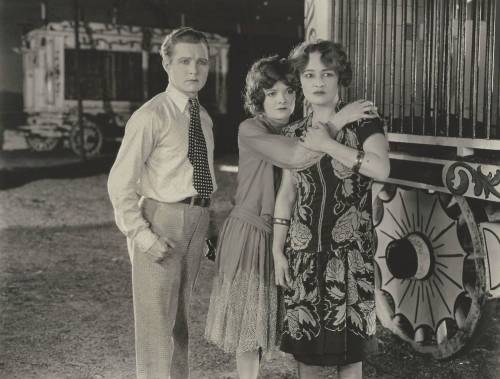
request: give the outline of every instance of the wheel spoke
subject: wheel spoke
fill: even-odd
[[[401,337],[405,339],[410,340],[412,338],[410,334],[411,328],[408,321],[404,316],[400,315],[396,315],[392,318],[393,324],[393,326],[397,334]]]
[[[423,327],[419,328],[415,331],[414,340],[415,343],[422,344],[425,342],[425,331]]]
[[[57,148],[60,142],[59,138],[44,137],[33,135],[27,135],[25,138],[27,144],[33,151],[40,152],[45,152],[52,151]]]
[[[457,307],[455,313],[455,320],[459,329],[464,329],[466,322],[468,310],[466,309],[466,305],[462,303],[460,303]]]
[[[436,332],[436,340],[438,345],[441,344],[447,339],[448,335],[448,330],[447,326],[446,321],[443,321],[439,326]]]

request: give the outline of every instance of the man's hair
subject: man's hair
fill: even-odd
[[[276,55],[273,56],[261,58],[252,65],[246,77],[246,83],[244,95],[245,108],[250,114],[255,115],[263,112],[263,105],[265,98],[264,89],[272,88],[276,82],[280,81],[291,87],[297,92],[298,88],[289,64],[287,60]]]
[[[202,43],[207,47],[207,51],[209,51],[209,45],[208,40],[204,33],[193,28],[189,27],[182,27],[172,31],[171,33],[166,36],[161,46],[160,54],[165,62],[168,57],[172,57],[173,50],[176,44],[180,42],[191,43]]]
[[[303,71],[304,71],[309,61],[310,54],[314,52],[319,52],[321,57],[321,61],[324,65],[333,69],[337,75],[339,85],[346,87],[349,85],[352,79],[352,73],[351,64],[348,60],[346,52],[341,44],[326,40],[320,40],[313,42],[304,42],[300,44],[292,50],[289,56],[289,60],[298,79]]]

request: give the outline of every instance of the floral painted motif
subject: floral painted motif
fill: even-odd
[[[337,160],[332,158],[331,161],[332,166],[335,174],[339,179],[346,179],[352,176],[353,175],[353,171],[348,167],[344,165],[340,162]]]
[[[333,240],[336,244],[340,244],[344,243],[358,240],[360,237],[358,233],[359,226],[361,220],[360,213],[355,206],[351,206],[348,211],[338,218],[336,223],[332,231],[332,236]]]
[[[290,227],[290,243],[292,248],[296,250],[301,250],[306,249],[312,237],[312,235],[310,230],[307,226],[302,223],[298,221],[294,221]]]
[[[295,274],[293,278],[290,291],[287,292],[291,295],[285,297],[286,317],[288,328],[291,336],[295,339],[299,340],[305,338],[310,340],[317,337],[320,332],[320,326],[317,322],[319,315],[317,307],[319,300],[318,293],[318,289],[315,282],[316,263],[311,254],[301,259],[294,259],[294,257],[289,257],[289,264]]]
[[[337,341],[345,346],[339,350],[345,353],[351,345],[360,349],[364,341],[375,333],[374,268],[372,261],[374,250],[373,228],[371,220],[371,179],[357,173],[326,154],[317,164],[294,173],[297,185],[297,199],[285,248],[293,283],[292,287],[284,293],[285,314],[282,335],[282,349],[289,352],[320,349],[327,341]],[[338,142],[360,150],[363,142],[358,133],[359,123],[353,123],[343,128],[336,137]],[[309,125],[310,117],[285,129],[287,135],[300,135]],[[372,127],[373,132],[381,132],[379,125]]]

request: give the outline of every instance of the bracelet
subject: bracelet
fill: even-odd
[[[281,225],[290,226],[290,221],[289,219],[281,218],[273,218],[273,224],[276,225]]]
[[[365,156],[365,152],[363,150],[359,150],[356,157],[356,161],[354,165],[352,166],[352,170],[354,173],[358,173],[363,161]]]

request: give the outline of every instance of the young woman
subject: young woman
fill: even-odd
[[[256,378],[259,371],[259,353],[273,348],[276,344],[277,297],[271,251],[272,218],[276,191],[279,185],[280,170],[272,168],[299,168],[308,166],[319,158],[319,154],[303,147],[297,137],[290,138],[279,134],[287,124],[295,106],[296,88],[293,83],[293,75],[286,60],[274,56],[256,61],[246,77],[245,107],[254,117],[243,121],[239,127],[238,141],[239,149],[239,161],[238,184],[235,197],[235,206],[221,229],[216,256],[216,270],[210,302],[205,333],[206,338],[227,352],[236,354],[237,367],[240,378]],[[361,117],[373,108],[372,103],[361,101],[350,104],[352,113],[343,112],[331,119],[332,125],[341,126]],[[311,142],[308,146],[320,149]]]
[[[306,147],[325,153],[319,161],[305,169],[285,170],[275,204],[273,252],[277,284],[284,287],[284,312],[281,350],[292,354],[299,363],[300,378],[317,378],[319,366],[337,366],[340,378],[362,378],[362,361],[365,355],[376,348],[375,331],[375,319],[373,251],[373,234],[371,218],[371,186],[373,179],[383,180],[389,175],[388,145],[383,130],[381,121],[378,117],[350,123],[339,131],[325,127],[325,123],[345,108],[339,98],[339,87],[348,85],[351,79],[350,63],[341,45],[328,41],[321,41],[314,43],[302,43],[291,54],[290,61],[300,80],[304,96],[311,106],[312,112],[304,119],[288,127],[283,133],[290,135],[300,135]]]

